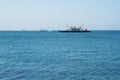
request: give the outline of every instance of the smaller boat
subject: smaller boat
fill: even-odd
[[[73,26],[75,27],[70,27],[70,29],[64,30],[59,30],[59,32],[92,32],[89,30],[81,28],[83,27],[83,25],[79,27]]]
[[[41,28],[40,32],[47,32],[48,30]]]

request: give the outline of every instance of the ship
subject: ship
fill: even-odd
[[[57,30],[60,32],[91,32],[91,31],[87,29],[85,29],[81,28],[83,27],[83,25],[79,27],[76,26],[68,28],[70,29],[64,30]]]
[[[41,27],[40,32],[47,32],[48,30],[47,31],[44,27],[44,29],[42,28]]]

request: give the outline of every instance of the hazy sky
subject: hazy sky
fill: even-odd
[[[42,28],[51,29],[66,29],[66,24],[73,26],[74,25],[78,25],[78,26],[82,24],[89,29],[120,29],[120,0],[0,0],[0,30],[20,30],[24,29],[31,30],[39,30],[42,26]]]

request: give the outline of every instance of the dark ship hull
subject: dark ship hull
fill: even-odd
[[[90,31],[71,31],[63,30],[59,30],[59,32],[63,32],[68,33],[66,32],[71,33],[73,33],[78,32],[76,33],[81,32],[92,32]]]

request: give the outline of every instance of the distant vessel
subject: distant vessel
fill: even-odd
[[[40,32],[47,32],[47,30],[46,29],[42,29],[41,27]]]
[[[73,26],[75,27],[70,27],[70,29],[64,30],[59,30],[59,32],[92,32],[89,30],[81,28],[83,27],[83,25],[79,27]]]

